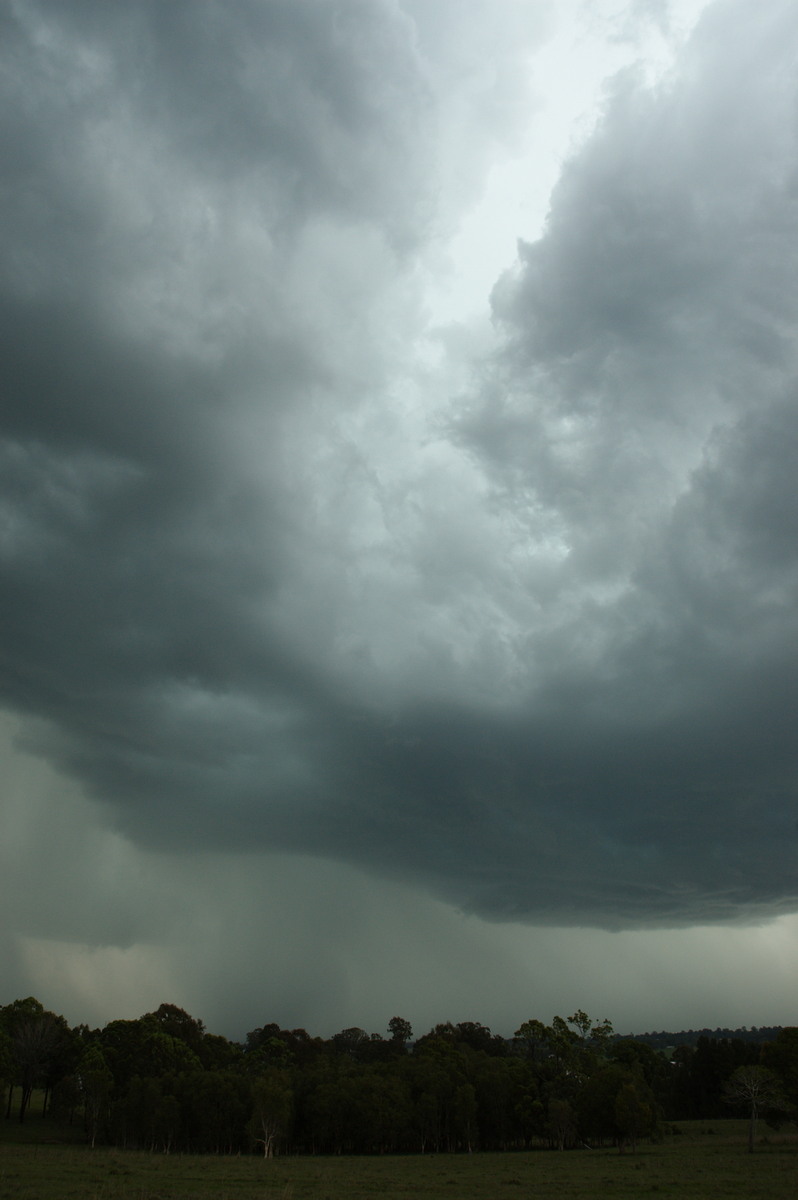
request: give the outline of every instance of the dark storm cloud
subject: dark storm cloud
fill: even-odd
[[[798,23],[790,6],[771,4],[753,16],[739,5],[716,5],[702,22],[674,80],[652,93],[630,76],[618,80],[602,127],[582,153],[565,169],[542,241],[521,248],[518,268],[497,287],[494,310],[508,337],[486,396],[461,425],[468,443],[487,466],[499,492],[527,510],[530,535],[549,524],[565,551],[548,603],[562,605],[564,620],[539,646],[543,662],[538,704],[562,715],[545,752],[561,762],[557,795],[571,796],[580,829],[595,849],[567,840],[587,878],[591,861],[598,865],[598,907],[653,917],[721,916],[765,904],[796,903],[795,757],[791,725],[795,707],[796,492],[792,467],[796,447],[795,92],[791,71],[798,43]]]
[[[80,778],[126,833],[156,849],[283,849],[340,858],[423,885],[482,914],[613,926],[723,919],[794,909],[797,897],[795,804],[795,483],[795,64],[798,24],[788,4],[720,5],[707,17],[670,84],[652,92],[631,74],[618,81],[601,128],[563,173],[544,237],[527,247],[493,297],[502,346],[445,421],[439,404],[413,391],[413,339],[421,336],[412,267],[446,216],[456,166],[435,154],[447,116],[436,92],[435,21],[420,30],[390,3],[253,3],[15,4],[4,16],[3,140],[8,176],[3,227],[2,671],[4,703],[43,722],[39,748]],[[474,132],[474,161],[501,129]],[[496,122],[513,108],[497,93]]]

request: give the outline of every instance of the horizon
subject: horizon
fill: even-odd
[[[379,1037],[384,1041],[390,1040],[390,1024],[399,1014],[386,1020],[384,1032],[357,1026],[346,1026],[328,1034],[319,1034],[302,1026],[265,1021],[240,1035],[232,1036],[208,1027],[200,1017],[165,999],[150,1012],[138,1014],[135,1018],[113,1017],[93,1029],[83,1020],[66,1020],[71,1030],[83,1027],[95,1033],[118,1020],[134,1022],[156,1014],[163,1007],[176,1009],[201,1026],[203,1033],[213,1036],[221,1036],[232,1044],[245,1046],[248,1036],[274,1024],[284,1033],[304,1032],[314,1041],[330,1042],[339,1034],[354,1029],[367,1034],[369,1038]],[[698,1028],[649,1029],[633,1031],[622,1031],[614,1028],[610,1018],[601,1018],[600,1023],[593,1017],[593,1024],[610,1024],[609,1040],[632,1040],[668,1036],[680,1037],[692,1034],[697,1036],[716,1035],[723,1038],[727,1035],[777,1033],[790,1026],[781,1025],[728,1027],[724,1026],[705,1026]],[[458,1028],[462,1025],[475,1025],[508,1043],[519,1041],[518,1032],[506,1033],[475,1019],[459,1022],[448,1019],[437,1022],[422,1032],[407,1021],[411,1031],[406,1043],[408,1047],[446,1027]],[[0,1009],[25,1000],[34,1000],[47,1012],[66,1019],[65,1014],[55,1011],[37,997],[17,997],[12,1001],[0,1005]],[[571,1025],[575,1023],[561,1014],[550,1014],[549,1021],[560,1019]],[[529,1020],[543,1020],[539,1015]]]

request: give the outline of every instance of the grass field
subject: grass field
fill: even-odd
[[[347,1158],[286,1158],[267,1161],[256,1157],[226,1158],[155,1155],[37,1141],[34,1121],[24,1126],[25,1141],[10,1140],[16,1133],[5,1124],[0,1142],[0,1199],[5,1200],[234,1200],[512,1200],[641,1200],[645,1197],[685,1200],[794,1200],[798,1194],[798,1139],[795,1134],[768,1131],[752,1156],[747,1152],[744,1121],[681,1123],[682,1133],[656,1145],[643,1144],[636,1154],[620,1155],[612,1149],[559,1152],[541,1150],[527,1153]],[[44,1122],[39,1137],[47,1132]]]

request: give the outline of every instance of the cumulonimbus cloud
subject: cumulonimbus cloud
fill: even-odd
[[[788,3],[721,3],[710,9],[670,78],[653,89],[632,73],[619,78],[600,127],[563,171],[544,235],[520,254],[493,294],[497,344],[454,397],[446,389],[461,363],[425,373],[418,266],[451,216],[456,162],[435,153],[451,121],[411,12],[385,4],[257,4],[16,4],[4,14],[3,148],[9,172],[0,292],[4,333],[2,650],[4,703],[42,721],[42,750],[82,778],[120,828],[149,846],[278,848],[331,856],[420,883],[484,915],[618,927],[752,917],[795,908],[795,755],[789,717],[795,706],[795,215],[794,60],[798,25]],[[505,95],[473,147],[477,159],[513,108]]]

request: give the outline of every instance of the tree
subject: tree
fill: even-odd
[[[754,1065],[747,1065],[737,1068],[727,1082],[723,1092],[723,1097],[728,1104],[737,1107],[746,1107],[749,1115],[748,1144],[749,1152],[753,1152],[758,1118],[765,1111],[785,1108],[785,1101],[780,1088],[778,1078],[767,1068]]]
[[[227,1070],[200,1070],[183,1073],[169,1081],[169,1088],[180,1106],[179,1149],[184,1152],[198,1153],[231,1154],[246,1148],[251,1138],[245,1137],[247,1122],[252,1112],[252,1083],[243,1073]]]
[[[548,1108],[548,1120],[546,1126],[547,1131],[559,1150],[562,1150],[575,1139],[577,1129],[575,1115],[570,1103],[566,1099],[553,1098],[550,1102]]]
[[[516,1041],[532,1061],[537,1061],[547,1056],[551,1030],[544,1023],[537,1019],[532,1019],[524,1022],[514,1034]]]
[[[607,1047],[607,1062],[621,1065],[636,1076],[643,1079],[650,1089],[655,1099],[657,1108],[660,1112],[675,1118],[674,1105],[674,1086],[676,1082],[676,1071],[672,1062],[645,1043],[628,1038],[614,1041]]]
[[[606,1045],[613,1035],[613,1027],[611,1022],[606,1018],[600,1022],[594,1021],[582,1010],[577,1010],[575,1014],[567,1018],[567,1023],[575,1027],[583,1041],[602,1047]]]
[[[507,1045],[504,1038],[491,1032],[490,1028],[478,1022],[460,1022],[456,1025],[457,1041],[474,1049],[495,1057],[504,1057],[507,1052]]]
[[[477,1107],[475,1087],[469,1082],[464,1082],[455,1087],[451,1102],[451,1132],[455,1146],[462,1145],[471,1153],[473,1149],[473,1141],[476,1131]]]
[[[338,1052],[346,1055],[357,1061],[362,1061],[368,1057],[370,1038],[366,1031],[358,1027],[349,1027],[335,1034],[331,1040],[333,1045]]]
[[[655,1099],[641,1072],[636,1069],[628,1069],[618,1064],[612,1064],[603,1067],[588,1079],[579,1091],[577,1102],[580,1132],[584,1138],[597,1141],[612,1140],[621,1151],[629,1144],[635,1150],[639,1137],[654,1134],[657,1126],[657,1107]]]
[[[362,1069],[345,1055],[334,1056],[311,1067],[306,1078],[307,1090],[303,1098],[303,1115],[306,1132],[314,1151],[340,1154],[352,1150],[357,1136],[357,1117],[360,1095],[360,1076]]]
[[[396,1151],[409,1141],[412,1112],[408,1084],[400,1076],[401,1068],[394,1059],[387,1062],[379,1062],[360,1069],[350,1080],[354,1085],[354,1099],[350,1106],[351,1117],[350,1144],[357,1152],[372,1153]]]
[[[34,1087],[41,1082],[51,1083],[50,1069],[70,1039],[70,1032],[66,1020],[62,1017],[45,1010],[39,1001],[32,997],[12,1002],[2,1010],[2,1026],[10,1037],[14,1073],[13,1078],[22,1088],[18,1120],[23,1123]],[[9,1096],[7,1116],[10,1115],[11,1090]]]
[[[154,1028],[146,1034],[140,1046],[136,1072],[142,1076],[159,1077],[166,1075],[199,1070],[201,1066],[199,1058],[183,1039]]]
[[[138,1148],[155,1149],[158,1133],[158,1113],[163,1097],[163,1089],[160,1079],[134,1075],[127,1086],[123,1101],[118,1107],[117,1117],[121,1125],[117,1135],[117,1141],[121,1140],[124,1145],[131,1143]]]
[[[162,1003],[155,1012],[147,1014],[140,1020],[153,1024],[164,1033],[183,1042],[199,1057],[203,1046],[205,1031],[203,1022],[190,1016],[186,1011],[179,1007],[168,1003]]]
[[[249,1127],[256,1143],[262,1145],[264,1158],[273,1157],[279,1139],[287,1133],[293,1109],[293,1094],[288,1073],[276,1068],[254,1080],[252,1089],[253,1103],[253,1111]]]
[[[91,1147],[95,1146],[97,1137],[108,1109],[113,1083],[113,1077],[98,1044],[88,1046],[78,1065],[77,1076],[79,1089],[83,1104],[87,1138]]]
[[[611,1065],[597,1072],[580,1087],[576,1100],[580,1136],[591,1143],[617,1142],[619,1138],[619,1131],[616,1123],[615,1104],[619,1091],[629,1077],[628,1072],[618,1065]]]
[[[241,1047],[220,1035],[205,1033],[199,1051],[199,1056],[204,1068],[211,1071],[222,1071],[228,1069],[234,1069],[242,1064],[243,1056]]]
[[[656,1110],[650,1090],[641,1078],[637,1079],[632,1078],[622,1084],[616,1096],[614,1108],[615,1123],[618,1131],[619,1147],[621,1151],[627,1143],[632,1146],[632,1152],[636,1151],[638,1138],[653,1133],[656,1127]]]
[[[279,1066],[295,1065],[300,1067],[306,1065],[320,1056],[324,1051],[326,1044],[321,1038],[310,1036],[304,1028],[282,1029],[276,1023],[270,1023],[247,1033],[243,1049],[245,1064],[248,1070],[250,1062],[266,1062],[270,1065]],[[261,1068],[255,1067],[254,1073],[258,1073]],[[256,1056],[262,1051],[259,1058],[252,1055]]]
[[[693,1054],[680,1065],[676,1082],[680,1093],[680,1107],[682,1115],[701,1119],[725,1115],[723,1092],[726,1082],[735,1070],[744,1066],[758,1065],[761,1051],[758,1045],[738,1039],[719,1038],[703,1035],[698,1038]]]
[[[0,1097],[5,1098],[5,1089],[11,1087],[14,1074],[13,1044],[11,1039],[4,1029],[0,1028]],[[10,1092],[9,1094],[9,1106],[10,1104]]]
[[[472,1056],[468,1067],[470,1080],[475,1086],[478,1108],[479,1145],[481,1149],[503,1150],[522,1145],[530,1135],[529,1123],[523,1120],[518,1110],[527,1098],[529,1088],[533,1081],[529,1065],[517,1056],[480,1053]]]
[[[410,1022],[403,1018],[395,1016],[390,1019],[388,1026],[388,1031],[390,1034],[390,1040],[393,1047],[403,1052],[405,1051],[407,1044],[412,1038],[413,1032]]]
[[[553,1016],[551,1025],[546,1025],[536,1019],[524,1022],[516,1032],[514,1037],[526,1048],[529,1055],[536,1060],[552,1060],[558,1071],[577,1072],[581,1075],[585,1074],[599,1053],[603,1051],[612,1034],[612,1026],[609,1021],[594,1022],[580,1009],[570,1017]]]
[[[798,1027],[785,1027],[779,1031],[774,1040],[763,1047],[762,1056],[762,1065],[772,1070],[778,1077],[784,1094],[792,1111],[793,1118],[798,1118]]]
[[[113,1074],[116,1087],[120,1092],[124,1091],[132,1078],[143,1074],[141,1064],[141,1050],[147,1031],[141,1020],[117,1019],[108,1023],[100,1032],[99,1040],[106,1061]]]

